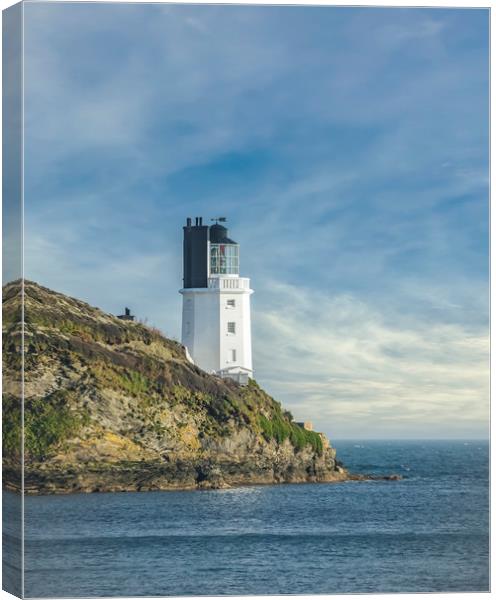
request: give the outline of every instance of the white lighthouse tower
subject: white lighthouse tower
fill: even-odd
[[[217,222],[211,226],[203,225],[202,217],[197,217],[193,226],[190,217],[184,229],[183,287],[180,291],[183,297],[182,330],[182,341],[196,365],[208,372],[234,379],[241,383],[246,383],[253,374],[252,367],[250,302],[251,289],[249,279],[239,276],[239,245],[228,237],[228,229],[218,222],[224,222],[225,218],[213,219]]]

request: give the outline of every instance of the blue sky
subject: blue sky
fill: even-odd
[[[25,10],[25,135],[26,277],[117,314],[126,305],[171,336],[180,338],[182,226],[187,216],[227,216],[233,238],[240,242],[242,274],[252,278],[255,378],[300,419],[307,418],[334,438],[485,437],[488,421],[488,10],[212,6],[27,3]]]

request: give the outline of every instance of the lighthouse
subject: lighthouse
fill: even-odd
[[[251,341],[250,297],[253,292],[249,278],[239,276],[239,245],[229,237],[228,229],[223,225],[225,218],[212,219],[216,223],[204,226],[202,217],[196,217],[194,226],[190,217],[184,226],[183,259],[183,287],[180,291],[183,297],[182,324],[182,342],[195,364],[207,372],[226,378],[231,378],[245,385],[253,375]]]

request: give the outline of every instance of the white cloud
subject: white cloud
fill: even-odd
[[[317,427],[342,437],[360,432],[367,437],[423,437],[441,426],[443,437],[468,437],[485,434],[488,416],[489,344],[487,327],[479,327],[476,332],[460,323],[453,324],[425,322],[419,314],[415,323],[402,317],[401,307],[396,307],[394,320],[356,297],[339,295],[332,298],[318,291],[277,283],[272,291],[277,300],[272,307],[254,315],[258,377],[274,395],[287,404],[299,418],[313,418]]]
[[[436,37],[446,29],[446,23],[432,19],[424,19],[426,20],[414,21],[408,23],[387,25],[379,30],[379,39],[388,44],[394,44],[408,42],[412,40],[417,40],[432,37]]]

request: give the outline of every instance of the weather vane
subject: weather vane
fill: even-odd
[[[226,222],[226,217],[218,217],[216,218],[211,218],[211,221],[215,221],[216,225],[217,224],[220,222]]]

